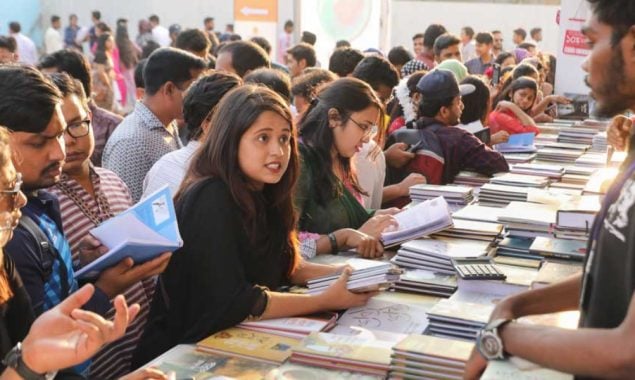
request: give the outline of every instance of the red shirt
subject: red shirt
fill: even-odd
[[[541,131],[536,127],[532,125],[524,125],[516,116],[512,111],[506,110],[494,111],[489,114],[489,126],[491,130],[491,135],[503,130],[506,131],[511,135],[516,134],[534,132],[537,136]]]

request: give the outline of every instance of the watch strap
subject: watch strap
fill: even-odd
[[[21,343],[18,343],[5,357],[3,361],[4,365],[11,368],[21,377],[25,380],[46,380],[47,378],[46,374],[41,374],[34,371],[26,365],[22,358],[22,352]]]

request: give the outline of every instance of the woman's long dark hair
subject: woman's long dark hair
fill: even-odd
[[[119,25],[117,28],[115,41],[119,51],[119,55],[121,64],[127,69],[131,69],[135,67],[139,60],[137,55],[133,48],[132,43],[129,38],[127,27],[124,25]]]
[[[363,81],[353,78],[342,78],[323,86],[300,122],[300,135],[302,143],[314,151],[318,157],[315,164],[318,169],[315,175],[315,184],[318,203],[324,204],[329,200],[341,193],[342,189],[338,187],[334,180],[332,150],[335,143],[332,129],[329,125],[329,118],[328,113],[330,109],[335,109],[339,112],[342,123],[346,122],[352,113],[362,111],[371,106],[376,106],[380,112],[378,146],[381,147],[384,134],[384,111],[381,103],[371,87]],[[358,193],[366,194],[360,186],[351,163],[351,158],[337,156],[345,177],[344,182],[348,181]]]
[[[536,96],[538,95],[538,87],[537,83],[533,78],[529,77],[520,77],[512,81],[510,85],[504,92],[500,94],[500,100],[507,100],[511,101],[515,92],[521,89],[529,89],[533,90]],[[530,110],[523,110],[524,112],[528,112]],[[534,99],[534,105],[535,103],[535,98]]]
[[[234,200],[240,208],[248,236],[253,239],[268,229],[267,209],[275,210],[282,223],[291,259],[290,275],[299,263],[297,238],[295,230],[297,225],[297,216],[293,203],[293,196],[299,173],[299,164],[296,134],[290,110],[282,97],[266,87],[246,84],[227,93],[220,101],[211,120],[209,129],[200,148],[195,155],[180,188],[175,197],[176,202],[191,188],[200,181],[210,178],[219,178],[227,185]],[[267,111],[275,112],[288,122],[292,132],[290,142],[291,152],[287,170],[277,184],[265,184],[262,193],[253,191],[247,178],[240,168],[238,154],[240,141],[245,132],[253,125],[261,114]]]

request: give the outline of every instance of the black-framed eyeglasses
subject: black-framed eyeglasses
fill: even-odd
[[[4,198],[4,197],[8,198],[10,202],[9,207],[11,211],[15,210],[17,202],[18,197],[23,183],[21,173],[17,173],[16,176],[15,183],[11,186],[14,187],[10,190],[5,190],[7,189],[0,190],[0,196]]]
[[[364,125],[358,122],[351,117],[349,117],[350,120],[364,132],[364,137],[374,138],[373,137],[378,133],[378,126],[375,124],[369,125],[371,126]]]
[[[70,136],[74,138],[78,138],[83,137],[89,134],[91,120],[88,118],[68,125],[66,131]]]

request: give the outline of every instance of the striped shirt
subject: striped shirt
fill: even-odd
[[[127,187],[117,175],[109,170],[92,166],[90,175],[96,197],[91,196],[79,183],[66,175],[62,175],[61,182],[48,190],[58,197],[61,210],[63,227],[70,246],[74,262],[78,262],[80,242],[96,224],[83,212],[78,203],[73,200],[62,188],[68,189],[78,196],[93,214],[101,220],[106,220],[112,215],[116,215],[127,209],[133,204]],[[90,369],[90,378],[100,379],[117,378],[130,372],[130,359],[145,326],[154,290],[155,278],[142,281],[132,286],[124,293],[128,304],[139,303],[142,309],[135,321],[131,324],[122,338],[106,346],[94,356]],[[112,319],[115,311],[112,307],[105,316]],[[107,203],[96,201],[100,197]]]

